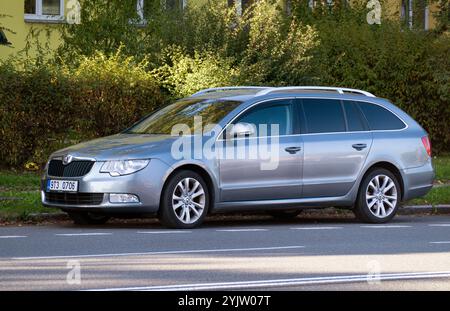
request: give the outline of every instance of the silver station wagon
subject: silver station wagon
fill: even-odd
[[[42,202],[44,206],[59,208],[68,213],[76,224],[102,224],[112,217],[140,217],[157,215],[164,225],[175,228],[192,228],[200,225],[209,213],[233,211],[263,211],[280,218],[295,217],[304,208],[333,206],[352,209],[360,221],[372,223],[385,223],[393,218],[402,201],[425,195],[432,187],[434,177],[430,141],[425,130],[406,113],[388,101],[365,91],[345,88],[304,86],[300,87],[234,87],[207,89],[169,105],[144,118],[129,128],[118,134],[82,143],[57,151],[51,155],[41,180]]]

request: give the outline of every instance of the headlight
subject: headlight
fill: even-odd
[[[150,160],[124,160],[122,161],[108,161],[103,164],[100,170],[101,173],[108,173],[112,176],[116,176],[125,175],[131,174],[143,169],[147,166]]]

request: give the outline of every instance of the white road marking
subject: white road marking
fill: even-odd
[[[16,235],[12,236],[0,236],[0,239],[4,239],[17,238],[25,238],[28,236],[23,236]]]
[[[141,234],[177,234],[192,233],[192,231],[182,230],[178,231],[139,231],[136,233]]]
[[[343,229],[343,227],[334,227],[328,226],[330,227],[293,227],[289,229],[294,230],[330,230],[339,229]]]
[[[427,226],[436,227],[450,227],[450,224],[430,224]]]
[[[431,244],[450,244],[450,241],[434,241],[432,242],[428,242]]]
[[[97,236],[112,235],[112,233],[96,232],[92,233],[75,233],[57,234],[54,235],[58,236],[65,236],[69,237],[76,236]]]
[[[241,248],[219,249],[210,249],[188,250],[178,250],[149,252],[127,253],[122,253],[100,254],[73,255],[51,256],[22,257],[15,257],[11,259],[18,260],[25,260],[48,259],[54,259],[77,258],[95,258],[106,257],[129,256],[159,255],[172,254],[180,254],[203,253],[233,252],[259,251],[272,250],[297,249],[304,248],[304,246],[295,245],[293,246],[267,247],[247,248]]]
[[[222,232],[251,232],[264,231],[268,231],[268,229],[250,228],[244,228],[240,229],[219,229],[215,231]]]
[[[363,228],[409,228],[412,226],[406,225],[364,225],[359,227]]]
[[[284,279],[275,279],[251,281],[230,282],[210,283],[202,283],[171,285],[153,286],[135,287],[109,288],[101,289],[92,289],[89,291],[122,291],[126,290],[161,291],[179,291],[202,290],[222,290],[254,288],[281,287],[306,285],[319,284],[347,283],[358,282],[367,282],[373,280],[373,276],[365,274],[359,274],[361,275],[334,276]],[[424,272],[383,274],[377,275],[377,279],[381,281],[396,280],[419,279],[450,278],[450,271],[440,271],[438,272]]]

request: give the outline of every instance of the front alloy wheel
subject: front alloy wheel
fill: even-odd
[[[363,179],[359,192],[358,197],[354,211],[357,217],[364,222],[375,223],[383,223],[387,222],[393,218],[399,206],[399,202],[401,197],[399,184],[396,177],[389,171],[385,169],[380,168],[374,170]]]
[[[187,177],[178,182],[173,192],[172,199],[172,207],[177,218],[182,222],[186,224],[191,224],[196,222],[201,216],[205,208],[206,198],[205,192],[200,182],[193,178]]]
[[[201,224],[208,210],[210,200],[207,186],[203,178],[197,172],[185,170],[178,172],[170,178],[163,191],[159,213],[159,220],[165,225],[172,228],[193,228]]]

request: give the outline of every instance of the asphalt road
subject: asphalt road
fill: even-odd
[[[450,216],[397,216],[392,223],[384,225],[370,225],[358,223],[351,219],[305,219],[300,217],[287,223],[268,219],[242,220],[235,218],[219,221],[208,221],[202,228],[193,230],[175,230],[165,229],[155,222],[116,223],[97,227],[77,227],[67,223],[42,226],[0,227],[0,290],[197,290],[235,289],[280,290],[450,290]]]

